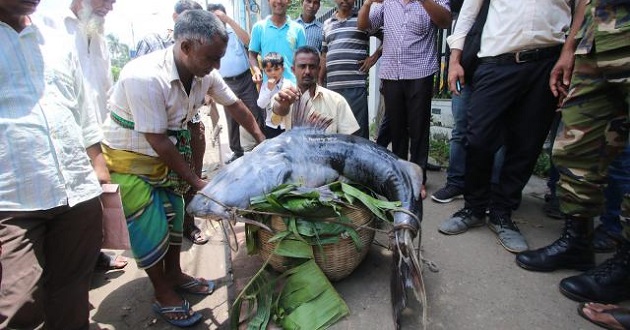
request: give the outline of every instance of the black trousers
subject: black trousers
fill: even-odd
[[[510,216],[512,211],[518,208],[521,200],[521,193],[531,174],[555,113],[557,101],[549,89],[549,74],[558,57],[552,57],[541,60],[519,64],[513,63],[484,63],[479,66],[473,77],[473,89],[468,110],[467,150],[464,194],[466,207],[471,208],[480,216],[488,207],[493,213]],[[502,144],[505,146],[505,158],[501,172],[498,185],[490,185],[494,155]]]
[[[264,126],[265,120],[265,111],[257,106],[257,100],[259,94],[254,83],[253,84],[251,73],[248,71],[239,75],[234,79],[228,78],[224,79],[226,83],[239,99],[241,99],[243,102],[252,113],[261,130]],[[240,143],[240,134],[239,129],[240,125],[232,118],[228,112],[225,112],[228,129],[229,145],[231,151],[237,154],[243,154],[243,149]]]
[[[426,168],[429,146],[429,137],[433,75],[424,78],[412,80],[383,80],[383,94],[385,102],[385,109],[389,134],[391,136],[392,150],[399,158],[410,161],[422,167],[423,173],[423,184],[426,183]]]

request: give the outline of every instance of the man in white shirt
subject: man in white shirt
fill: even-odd
[[[107,100],[108,92],[113,83],[109,50],[104,31],[105,16],[113,9],[114,0],[73,0],[69,8],[59,21],[54,21],[59,17],[46,17],[45,22],[52,27],[65,31],[74,39],[79,60],[84,75],[86,99],[92,103],[92,107],[95,112],[97,119],[100,125],[107,115]],[[111,270],[124,268],[128,262],[123,256],[111,256],[101,252],[97,264],[97,270]]]
[[[99,142],[103,139],[93,112],[84,92],[83,75],[70,38],[64,33],[49,28],[36,17],[29,17],[36,9],[37,3],[0,0],[0,69],[0,174],[0,240],[2,244],[1,262],[3,270],[0,292],[0,329],[17,328],[32,329],[41,326],[48,329],[87,329],[89,325],[89,308],[88,293],[92,274],[102,240],[102,213],[99,197],[102,191],[99,182],[106,182],[110,180]]]
[[[112,173],[112,182],[119,184],[130,236],[131,249],[139,267],[147,272],[155,291],[154,311],[172,325],[183,327],[193,325],[201,320],[201,314],[192,310],[188,301],[183,299],[176,291],[200,295],[211,295],[217,286],[214,281],[193,277],[182,272],[180,258],[184,217],[184,201],[182,196],[190,190],[199,191],[208,183],[196,174],[191,163],[190,133],[187,122],[197,114],[207,92],[261,143],[264,137],[252,114],[223,81],[217,70],[227,45],[227,33],[223,24],[215,15],[203,10],[188,10],[179,15],[174,28],[175,45],[134,59],[124,67],[109,99],[110,114],[103,126],[105,136],[104,151],[108,167]]]
[[[530,0],[524,1],[492,0],[481,37],[481,46],[478,55],[480,64],[473,76],[474,85],[468,110],[467,150],[464,191],[465,207],[441,224],[438,231],[449,235],[462,233],[471,227],[485,225],[486,210],[490,210],[488,225],[497,235],[500,243],[510,252],[521,252],[529,249],[526,241],[511,218],[512,211],[517,209],[521,200],[521,193],[531,174],[555,112],[557,101],[547,83],[551,70],[558,57],[571,21],[571,0]],[[451,50],[449,73],[449,86],[452,93],[459,94],[458,84],[463,87],[466,83],[460,60],[465,38],[473,23],[484,0],[465,0],[455,30],[448,40]],[[505,158],[497,185],[491,185],[490,181],[494,155],[502,144],[505,148]]]

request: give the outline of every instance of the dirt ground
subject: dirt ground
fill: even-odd
[[[428,297],[428,329],[597,329],[576,314],[577,304],[558,292],[558,283],[562,278],[578,273],[571,271],[540,273],[528,272],[516,266],[513,255],[502,248],[491,231],[487,227],[476,228],[462,235],[446,236],[437,232],[437,225],[464,205],[461,199],[448,204],[438,204],[427,199],[424,203],[422,246],[425,258],[434,262],[440,270],[436,272],[425,270],[424,279]],[[197,219],[198,223],[210,238],[210,243],[198,247],[186,241],[182,249],[182,265],[184,270],[193,275],[220,280],[221,286],[210,296],[188,296],[194,309],[202,312],[205,321],[192,329],[229,329],[229,302],[261,263],[258,257],[247,256],[243,249],[233,253],[228,246],[222,228],[218,223]],[[94,308],[91,314],[91,329],[173,329],[151,311],[153,290],[148,278],[132,261],[124,270],[96,274],[90,296]],[[332,329],[395,329],[392,322],[389,286],[391,255],[389,251],[373,243],[366,258],[353,274],[334,285],[351,310],[351,314],[334,325]],[[541,210],[545,189],[544,180],[533,177],[524,191],[522,206],[513,216],[526,237],[531,248],[541,247],[556,239],[561,232],[562,222],[545,217]],[[446,175],[443,171],[428,173],[428,189],[429,195],[444,184]],[[221,156],[217,150],[210,150],[207,162],[210,169],[229,151],[224,145]],[[375,240],[386,246],[387,237],[379,233]],[[418,329],[418,324],[406,322],[402,329]],[[242,228],[237,226],[239,242],[243,241]],[[225,124],[220,142],[227,141]],[[212,125],[206,117],[206,131],[211,132]],[[598,261],[602,261],[610,255],[598,255]],[[124,251],[123,255],[131,258],[130,252]]]

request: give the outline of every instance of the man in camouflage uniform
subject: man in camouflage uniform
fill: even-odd
[[[578,301],[594,301],[608,303],[630,299],[630,195],[625,195],[622,205],[622,220],[624,227],[624,241],[614,256],[596,267],[592,242],[593,218],[601,214],[604,201],[603,191],[606,181],[608,165],[625,147],[628,141],[630,90],[630,0],[579,0],[571,33],[563,49],[561,56],[551,74],[550,86],[555,95],[561,97],[563,128],[556,139],[553,149],[553,159],[561,175],[558,190],[561,210],[566,216],[564,232],[560,238],[548,246],[537,250],[520,253],[516,259],[517,264],[526,269],[536,271],[552,271],[558,269],[589,270],[582,274],[563,279],[560,283],[560,291],[570,299]]]

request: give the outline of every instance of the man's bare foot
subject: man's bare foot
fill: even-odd
[[[615,305],[594,303],[586,303],[584,304],[580,304],[578,308],[578,313],[587,320],[595,324],[608,329],[617,329],[621,330],[630,328],[630,309],[629,309]]]

